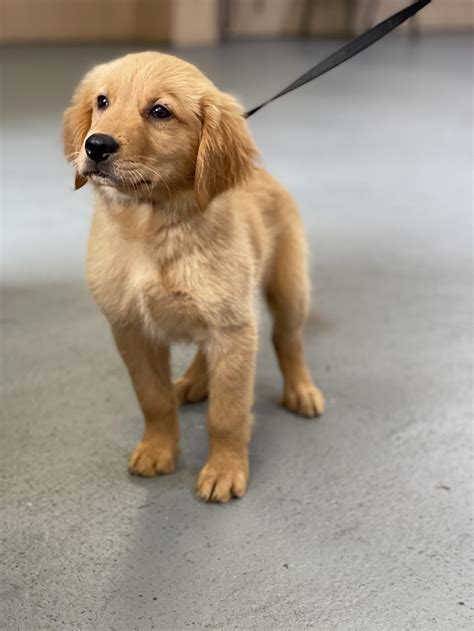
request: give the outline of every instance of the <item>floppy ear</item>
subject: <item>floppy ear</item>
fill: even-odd
[[[89,74],[80,83],[73,96],[71,106],[65,111],[63,119],[63,131],[64,153],[69,162],[75,162],[91,124],[92,110],[92,101],[89,91]],[[75,181],[75,189],[82,187],[88,180],[76,172]]]
[[[251,173],[254,168],[254,161],[258,155],[257,149],[248,129],[247,124],[243,116],[243,110],[233,98],[223,93],[203,97],[201,101],[201,112],[202,126],[200,143],[196,162],[195,179],[195,194],[201,210],[205,210],[214,197],[243,182]]]

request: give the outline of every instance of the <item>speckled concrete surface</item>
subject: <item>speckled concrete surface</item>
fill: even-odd
[[[281,383],[268,338],[268,320],[263,311],[255,409],[257,420],[251,451],[252,481],[246,498],[225,506],[204,505],[193,496],[193,481],[206,456],[205,405],[182,410],[182,453],[177,474],[152,481],[127,477],[126,457],[141,431],[141,420],[126,375],[111,342],[107,326],[85,292],[83,262],[89,216],[90,191],[72,192],[71,175],[60,153],[60,115],[77,80],[89,65],[124,53],[125,47],[3,49],[2,95],[3,418],[1,426],[1,628],[11,631],[66,629],[130,631],[199,629],[284,630],[460,630],[472,628],[472,452],[470,379],[471,359],[471,140],[471,39],[435,37],[417,42],[393,36],[336,71],[258,114],[251,122],[267,166],[289,187],[301,204],[312,253],[313,313],[307,329],[308,360],[328,400],[328,413],[315,423],[296,418],[275,406]],[[249,106],[276,91],[336,46],[334,41],[241,44],[183,53],[225,88],[237,92]],[[178,348],[174,355],[175,370],[182,369],[192,350]]]

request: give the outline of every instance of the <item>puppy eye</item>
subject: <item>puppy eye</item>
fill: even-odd
[[[97,105],[99,109],[104,109],[108,107],[109,103],[109,102],[106,96],[104,95],[99,95],[97,98]]]
[[[155,104],[150,111],[150,116],[151,116],[158,119],[163,119],[168,118],[172,116],[171,112],[164,106],[160,104]]]

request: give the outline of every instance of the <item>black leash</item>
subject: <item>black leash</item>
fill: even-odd
[[[426,6],[432,0],[416,0],[414,3],[376,25],[369,30],[355,38],[305,73],[276,95],[250,110],[245,114],[245,118],[249,117],[271,102],[313,80],[351,58],[378,41]]]

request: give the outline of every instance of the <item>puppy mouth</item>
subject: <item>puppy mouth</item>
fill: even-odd
[[[83,175],[98,184],[119,187],[135,187],[141,185],[150,186],[153,182],[147,179],[141,179],[138,181],[133,181],[119,175],[108,173],[98,169],[91,169],[84,172]]]
[[[101,180],[108,180],[113,181],[114,179],[111,175],[100,170],[96,169],[92,170],[88,170],[83,173],[84,177],[90,178],[94,180],[96,179]]]

